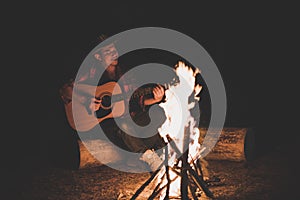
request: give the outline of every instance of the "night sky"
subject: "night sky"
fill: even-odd
[[[8,156],[9,163],[14,163],[23,166],[27,160],[35,162],[41,147],[60,144],[68,140],[69,136],[64,135],[59,132],[65,122],[59,111],[62,107],[57,97],[57,90],[71,67],[79,67],[84,56],[89,49],[87,44],[93,40],[101,33],[112,35],[129,29],[148,26],[169,28],[185,34],[196,40],[207,51],[218,67],[225,85],[227,98],[227,107],[226,126],[254,127],[257,133],[258,143],[272,150],[280,145],[293,148],[294,142],[299,138],[295,132],[289,129],[294,125],[290,119],[289,111],[293,110],[290,106],[295,92],[290,88],[294,84],[293,74],[288,68],[290,59],[285,59],[284,55],[288,50],[287,45],[291,44],[290,40],[294,33],[293,16],[292,11],[285,19],[280,11],[287,10],[283,7],[271,9],[266,5],[237,5],[221,5],[216,6],[194,5],[183,1],[179,3],[143,2],[136,4],[127,2],[119,3],[113,2],[100,5],[89,4],[79,5],[75,8],[71,5],[35,5],[30,9],[21,9],[23,5],[13,9],[16,15],[12,14],[7,16],[11,21],[6,23],[8,28],[3,32],[8,35],[2,39],[7,40],[9,72],[2,75],[14,78],[14,90],[9,90],[6,96],[17,96],[13,99],[18,108],[16,112],[11,111],[8,116],[12,119],[13,124],[8,126],[12,134],[7,134],[9,138],[6,149],[11,149],[12,141],[15,147],[10,152],[15,156]],[[209,104],[209,98],[204,90],[201,107]],[[22,106],[18,105],[22,99]]]

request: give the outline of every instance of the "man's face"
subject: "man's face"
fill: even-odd
[[[102,62],[105,66],[106,67],[110,65],[117,65],[118,63],[118,53],[114,45],[115,44],[111,44],[106,46],[102,48],[101,48],[99,53],[100,53],[101,60]]]

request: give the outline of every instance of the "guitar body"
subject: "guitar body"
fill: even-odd
[[[82,131],[82,132],[90,130],[102,121],[108,118],[121,117],[125,112],[125,101],[122,99],[118,100],[114,100],[113,97],[122,95],[122,91],[120,85],[115,82],[109,82],[99,86],[93,86],[82,84],[76,84],[75,89],[74,87],[72,101],[65,105],[65,109],[68,122],[72,128],[78,131]],[[97,111],[93,113],[90,113],[86,105],[82,103],[82,98],[90,98],[94,97],[102,99],[101,108]]]

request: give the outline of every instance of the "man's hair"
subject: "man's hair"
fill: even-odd
[[[94,48],[102,42],[106,40],[108,37],[106,34],[102,34],[98,35],[94,40],[92,40],[90,45],[93,49]]]
[[[94,48],[96,49],[92,52],[94,53],[98,52],[101,48],[110,44],[112,43],[110,42],[111,43],[109,43],[105,40],[109,38],[108,35],[104,34],[100,34],[100,35],[96,37],[96,39],[92,41],[91,49],[95,49]],[[99,45],[99,48],[95,48],[101,43],[102,43],[100,47]],[[111,42],[113,43],[114,43],[116,42]]]
[[[109,37],[105,34],[101,34],[95,39],[97,39],[99,43],[100,43],[107,39]]]

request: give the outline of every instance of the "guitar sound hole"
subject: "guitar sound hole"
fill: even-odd
[[[111,96],[107,95],[106,95],[102,97],[102,103],[101,101],[102,107],[110,108],[111,106]]]

